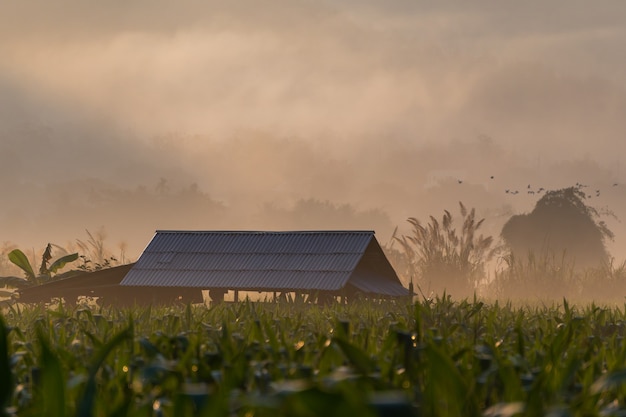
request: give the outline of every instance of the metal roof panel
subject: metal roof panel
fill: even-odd
[[[135,265],[122,281],[120,285],[145,286],[215,288],[274,290],[337,290],[343,288],[361,260],[374,237],[374,231],[304,231],[282,232],[242,231],[157,231]],[[401,285],[393,272],[396,281]]]
[[[175,272],[164,270],[137,270],[135,275],[143,281],[141,285],[148,286],[181,287],[214,288],[235,288],[243,290],[261,290],[265,289],[286,290],[338,290],[342,288],[350,273],[327,271],[304,271],[246,270],[215,270],[208,274],[204,271],[193,271]]]

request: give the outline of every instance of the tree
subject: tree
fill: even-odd
[[[411,218],[407,220],[412,226],[412,235],[396,238],[402,247],[422,285],[426,285],[428,289],[439,293],[445,291],[464,296],[470,295],[475,291],[480,280],[485,277],[485,263],[495,254],[495,249],[491,249],[494,238],[477,233],[485,219],[476,220],[475,209],[468,211],[463,204],[459,202],[462,224],[460,232],[454,227],[454,219],[450,212],[445,209],[441,222],[431,215],[430,222],[424,226],[417,218]]]
[[[537,256],[549,255],[554,258],[566,258],[570,261],[575,263],[576,268],[583,268],[599,266],[605,264],[609,261],[609,255],[605,246],[606,239],[613,239],[614,236],[604,222],[599,220],[600,215],[597,210],[585,204],[586,195],[578,186],[547,192],[536,204],[532,213],[512,216],[503,227],[501,236],[513,255],[521,259],[533,254]]]

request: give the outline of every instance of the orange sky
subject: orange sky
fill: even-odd
[[[536,197],[528,194],[513,200],[504,190],[532,187],[557,188],[582,182],[602,191],[602,198],[590,201],[626,218],[626,188],[611,186],[626,181],[621,159],[626,150],[626,50],[626,3],[620,0],[602,2],[602,7],[580,0],[517,3],[452,1],[443,3],[350,1],[338,2],[287,0],[227,2],[143,0],[89,4],[75,0],[26,0],[0,3],[0,183],[7,200],[0,212],[1,240],[29,246],[52,239],[60,243],[83,236],[84,229],[106,228],[112,246],[125,240],[137,255],[157,228],[262,228],[345,227],[374,228],[385,238],[409,216],[437,215],[461,199],[490,216],[495,234],[507,214],[531,209]],[[120,189],[139,199],[136,187],[144,186],[152,193],[162,177],[173,194],[195,183],[200,191],[225,207],[230,214],[181,216],[177,206],[152,218],[137,219],[153,202],[125,208]],[[329,220],[322,209],[301,204],[310,198],[357,210]],[[466,189],[451,187],[460,176]],[[621,223],[614,223],[619,242]]]

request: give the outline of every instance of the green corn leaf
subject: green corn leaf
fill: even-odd
[[[84,330],[83,332],[87,337],[95,348],[99,349],[103,346],[103,342],[95,335],[88,331]]]
[[[472,396],[469,385],[465,380],[450,357],[433,344],[429,344],[427,348],[429,384],[428,391],[428,395],[433,401],[430,405],[431,409],[429,415],[470,415],[477,407],[472,401]],[[465,412],[469,414],[462,414]]]
[[[11,398],[13,387],[13,377],[10,364],[8,333],[9,331],[3,319],[0,315],[0,415],[4,416],[8,415],[5,410]]]
[[[138,342],[144,353],[148,358],[152,358],[161,353],[158,347],[153,343],[146,337],[142,337]]]
[[[63,372],[62,365],[58,354],[52,350],[49,341],[40,328],[38,332],[38,337],[41,348],[41,385],[38,390],[42,400],[41,405],[46,416],[55,417],[66,417],[65,378]]]
[[[125,341],[132,339],[133,331],[129,326],[117,334],[97,352],[94,360],[89,367],[89,376],[82,396],[80,396],[79,402],[77,408],[77,417],[91,417],[93,414],[93,405],[97,396],[96,375],[106,358],[114,348]]]
[[[519,415],[524,413],[525,409],[524,403],[520,402],[513,402],[509,403],[499,403],[492,406],[485,410],[483,414],[484,417],[511,417]]]
[[[337,344],[345,356],[358,372],[364,375],[368,375],[372,370],[372,364],[368,356],[360,349],[349,342],[341,338],[333,338],[333,343]]]
[[[193,317],[191,303],[187,303],[186,305],[185,312],[185,321],[186,329],[188,332],[191,328],[193,324]]]
[[[626,370],[618,370],[620,371],[615,371],[602,376],[592,384],[590,389],[593,394],[597,394],[620,386],[626,384]]]

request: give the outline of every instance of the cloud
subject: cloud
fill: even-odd
[[[54,183],[69,197],[73,179],[96,180],[94,187],[133,190],[142,185],[151,189],[163,177],[176,189],[194,184],[233,212],[232,216],[211,224],[232,226],[233,219],[261,219],[269,204],[279,213],[299,214],[298,201],[317,201],[358,210],[384,210],[391,223],[401,223],[408,215],[435,214],[462,201],[496,211],[509,203],[526,210],[533,200],[511,200],[503,190],[524,187],[530,182],[564,187],[585,179],[558,176],[548,168],[557,163],[591,158],[600,162],[597,170],[589,170],[589,177],[621,179],[618,158],[626,149],[621,137],[626,119],[625,30],[621,21],[625,5],[621,0],[604,2],[602,8],[583,1],[497,3],[377,1],[314,2],[281,0],[228,2],[141,0],[89,4],[75,0],[2,2],[0,10],[0,178],[4,191],[16,196],[15,208],[25,201],[37,205],[46,203],[19,191],[20,184],[34,194]],[[34,206],[26,224],[44,211]],[[467,188],[457,187],[461,175]]]
[[[461,2],[432,6],[399,1],[387,4],[349,2],[341,4],[302,1],[223,4],[191,1],[180,3],[135,1],[86,7],[82,2],[69,1],[53,6],[45,2],[29,1],[6,5],[2,48],[8,58],[2,66],[16,79],[45,93],[71,98],[79,108],[90,110],[142,135],[157,135],[164,131],[203,134],[223,139],[240,130],[258,130],[309,138],[329,136],[352,145],[366,135],[399,135],[420,141],[446,139],[460,134],[454,124],[467,128],[464,106],[496,68],[501,78],[508,67],[527,61],[571,77],[584,77],[591,72],[620,86],[625,80],[615,69],[625,34],[616,16],[622,5],[618,2],[609,2],[606,8],[593,8],[579,2],[546,5],[532,2],[514,6],[490,5],[466,5]],[[552,97],[556,101],[570,99],[565,93]],[[492,124],[485,122],[481,129],[489,131]],[[511,82],[520,74],[509,72]]]

